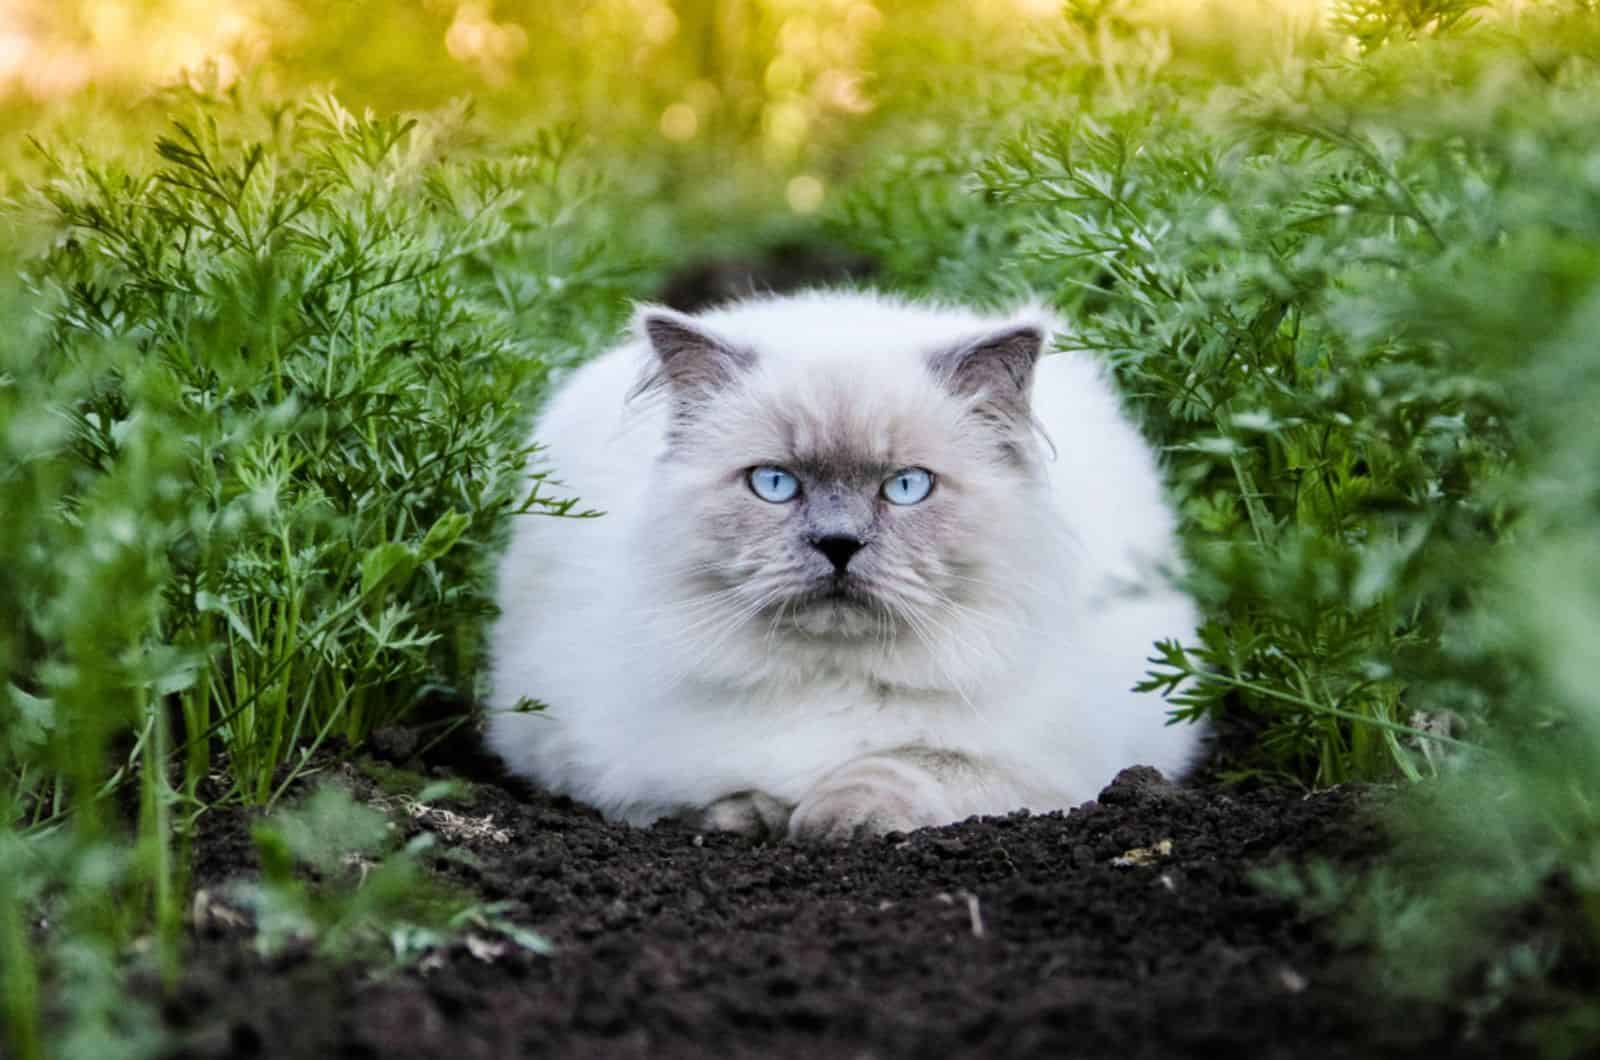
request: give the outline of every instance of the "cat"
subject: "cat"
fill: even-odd
[[[636,311],[631,338],[573,373],[539,418],[533,438],[565,488],[604,515],[586,520],[521,517],[498,573],[499,617],[491,630],[487,741],[514,772],[638,826],[674,816],[699,827],[805,841],[836,841],[1018,810],[1053,811],[1088,800],[1122,768],[1139,762],[1179,776],[1197,754],[1199,728],[1168,724],[1162,699],[1132,691],[1158,638],[1193,640],[1195,605],[1169,578],[1178,561],[1174,519],[1153,452],[1126,417],[1105,370],[1082,351],[1048,352],[1060,324],[1036,307],[997,317],[863,292],[816,291],[746,300],[692,316],[650,305]],[[547,705],[540,714],[511,709],[527,697]]]

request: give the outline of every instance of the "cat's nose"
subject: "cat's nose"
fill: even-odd
[[[836,573],[844,574],[850,560],[863,546],[863,542],[855,537],[846,535],[826,535],[813,538],[811,542],[816,549],[824,554],[834,566]]]

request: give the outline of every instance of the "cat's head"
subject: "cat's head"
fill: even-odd
[[[640,310],[635,324],[651,355],[639,391],[669,404],[667,447],[651,478],[649,543],[653,567],[682,605],[683,636],[693,647],[716,643],[716,652],[826,649],[832,658],[855,649],[939,686],[953,666],[975,673],[1004,658],[1005,624],[1034,586],[1051,526],[1040,478],[1045,446],[1029,410],[1035,365],[1050,340],[1049,318],[1039,312],[992,320],[844,295],[739,306],[697,318],[654,307]]]

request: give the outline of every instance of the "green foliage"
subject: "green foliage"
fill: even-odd
[[[1442,34],[1465,26],[1473,11],[1488,5],[1482,0],[1344,0],[1337,8],[1334,25],[1355,40],[1363,50],[1370,50],[1394,40],[1414,40],[1421,36]]]
[[[132,934],[145,926],[142,912],[119,904],[120,897],[140,893],[144,873],[138,851],[114,842],[85,843],[77,836],[58,834],[28,839],[0,832],[0,966],[0,1008],[8,1043],[18,1058],[48,1055],[83,1060],[112,1055],[134,1058],[152,1055],[160,1040],[153,1011],[146,1005],[130,1003],[126,995],[124,949]],[[47,996],[39,982],[48,972],[50,989]],[[52,1018],[47,1028],[44,1019],[47,1010]]]
[[[146,923],[159,896],[164,957],[170,961],[176,903],[164,802],[143,805],[146,827],[136,847],[108,841],[99,802],[111,778],[106,764],[114,734],[137,732],[133,745],[121,747],[122,771],[160,763],[163,719],[151,709],[150,686],[160,682],[167,658],[150,648],[145,635],[160,603],[163,544],[158,525],[144,521],[170,504],[170,479],[178,460],[161,404],[120,432],[121,461],[101,474],[84,467],[73,452],[69,409],[92,396],[97,378],[117,370],[141,393],[144,381],[125,350],[101,343],[85,343],[79,361],[46,371],[44,322],[14,293],[6,305],[12,326],[0,347],[0,554],[7,556],[0,577],[0,685],[0,930],[0,990],[11,1043],[22,1057],[40,1056],[46,1043],[41,1021],[38,957],[45,957],[67,993],[68,1029],[56,1052],[83,1056],[125,1033],[133,1050],[138,1014],[117,1006],[117,951]],[[73,836],[47,835],[25,840],[11,827],[46,818],[73,802],[87,807]],[[41,915],[55,926],[42,945],[35,946]]]
[[[1086,120],[1013,143],[990,160],[978,177],[992,194],[1042,212],[1020,255],[1035,275],[1057,277],[1058,299],[1078,326],[1071,343],[1100,352],[1114,365],[1150,432],[1164,445],[1192,532],[1193,585],[1209,606],[1197,658],[1219,678],[1198,677],[1177,700],[1190,715],[1225,709],[1235,702],[1272,720],[1261,748],[1273,768],[1326,783],[1412,766],[1392,727],[1405,721],[1398,666],[1433,643],[1435,614],[1426,608],[1430,562],[1493,542],[1503,515],[1480,488],[1510,459],[1500,393],[1471,366],[1451,365],[1432,342],[1393,334],[1361,335],[1368,293],[1434,260],[1443,250],[1449,208],[1478,208],[1442,197],[1467,174],[1429,171],[1441,217],[1424,212],[1410,190],[1415,169],[1450,166],[1422,145],[1388,158],[1379,145],[1386,130],[1327,126],[1281,113],[1278,101],[1244,97],[1235,113],[1255,116],[1230,131],[1195,128],[1187,115],[1133,113],[1103,125]],[[1373,719],[1374,727],[1350,726],[1342,715]],[[1320,116],[1328,102],[1294,100]]]
[[[414,121],[351,115],[329,99],[257,112],[236,103],[198,99],[157,145],[157,164],[131,166],[44,146],[49,176],[11,212],[46,249],[21,268],[28,290],[8,292],[9,333],[0,348],[0,613],[0,836],[53,856],[8,860],[0,902],[0,967],[11,1035],[21,1056],[40,1056],[39,955],[58,984],[100,968],[112,983],[118,949],[153,923],[162,967],[172,974],[185,902],[189,822],[220,798],[270,803],[288,789],[313,753],[333,736],[355,745],[374,727],[397,721],[430,690],[470,692],[489,595],[489,562],[509,518],[580,514],[529,469],[525,421],[550,368],[625,310],[617,290],[638,270],[576,218],[574,204],[601,194],[597,171],[578,158],[571,133],[542,133],[488,156],[464,144],[463,113]],[[56,881],[109,858],[119,869],[98,888],[58,888]],[[61,910],[43,940],[33,939],[32,912],[46,899]],[[540,321],[545,357],[522,344],[518,326]],[[97,1027],[81,1005],[70,1026]]]
[[[427,832],[396,850],[391,822],[383,812],[354,800],[347,791],[326,783],[297,806],[281,809],[256,827],[254,835],[262,870],[260,883],[240,885],[236,898],[254,914],[257,949],[270,954],[292,944],[310,944],[326,956],[350,956],[386,938],[392,931],[444,926],[440,907],[451,905],[423,875],[420,857],[432,842]]]
[[[244,797],[265,800],[293,778],[272,776],[294,748],[314,748],[333,733],[358,742],[370,728],[396,720],[426,686],[466,687],[475,661],[474,621],[487,611],[484,552],[511,509],[566,514],[572,506],[520,481],[529,456],[520,442],[526,402],[543,378],[544,362],[517,349],[504,319],[487,310],[462,283],[459,265],[508,238],[513,208],[565,146],[557,140],[492,159],[439,159],[435,144],[449,130],[355,116],[326,101],[275,115],[271,140],[230,141],[209,114],[158,143],[162,167],[144,174],[55,159],[53,180],[42,189],[62,236],[32,271],[56,321],[37,371],[84,363],[86,347],[115,342],[136,352],[136,364],[95,375],[81,400],[60,409],[81,473],[114,476],[129,460],[142,427],[164,460],[165,480],[138,479],[153,495],[127,499],[146,538],[150,598],[129,638],[146,654],[145,671],[124,680],[179,703],[190,782],[206,774],[213,738]],[[67,649],[42,618],[31,629],[46,657]]]

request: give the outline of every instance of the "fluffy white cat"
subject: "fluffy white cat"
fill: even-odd
[[[1103,369],[1081,352],[1048,353],[1053,320],[1035,309],[1000,318],[860,293],[818,292],[742,302],[692,317],[649,306],[637,313],[633,338],[578,370],[551,400],[534,433],[565,488],[605,515],[591,520],[520,518],[499,573],[500,616],[493,629],[489,743],[513,771],[636,825],[679,814],[707,827],[824,840],[948,823],[976,814],[1062,809],[1092,797],[1120,768],[1139,763],[1179,775],[1195,755],[1199,730],[1167,722],[1162,700],[1132,691],[1158,638],[1192,638],[1196,610],[1162,573],[1176,562],[1173,519],[1151,449],[1127,420]],[[540,715],[509,711],[524,696],[548,705]]]

